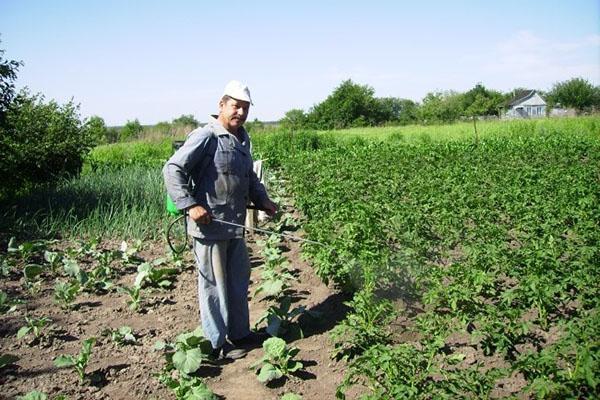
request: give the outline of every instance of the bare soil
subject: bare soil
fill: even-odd
[[[25,300],[16,311],[0,316],[0,354],[11,354],[20,357],[16,363],[0,369],[0,399],[13,399],[35,389],[46,393],[51,398],[62,393],[72,399],[175,399],[174,394],[157,380],[156,375],[164,366],[164,356],[153,348],[157,340],[172,341],[178,334],[195,329],[200,324],[196,290],[196,271],[189,253],[185,259],[186,268],[178,276],[172,290],[157,290],[144,293],[144,313],[131,311],[126,304],[127,295],[113,291],[100,295],[85,293],[78,295],[74,308],[66,312],[53,301],[54,281],[47,276],[38,293],[32,296],[24,287],[22,275],[14,273],[0,279],[0,289],[11,297]],[[306,400],[335,399],[335,390],[344,377],[344,364],[333,361],[330,356],[332,347],[329,338],[329,330],[344,317],[347,310],[343,303],[347,298],[332,288],[324,285],[306,262],[300,258],[299,244],[287,241],[285,254],[296,271],[296,279],[293,284],[294,303],[322,313],[322,319],[304,318],[300,321],[305,336],[290,343],[300,349],[297,358],[304,363],[304,371],[267,387],[258,381],[256,373],[250,366],[263,356],[263,350],[259,347],[251,350],[245,358],[231,362],[203,366],[199,372],[209,387],[222,399],[279,399],[283,393],[294,392]],[[52,360],[60,354],[78,355],[82,341],[90,337],[97,338],[86,373],[91,377],[91,383],[80,384],[77,374],[73,370],[55,368]],[[48,316],[53,322],[44,332],[44,339],[39,343],[32,340],[30,335],[20,340],[16,338],[17,331],[25,324],[25,316],[34,317]],[[132,327],[138,344],[119,346],[101,333],[107,328],[115,329],[125,325]],[[260,280],[258,268],[261,262],[254,238],[248,237],[251,256],[252,268],[250,295]],[[165,243],[145,243],[140,255],[144,260],[149,261],[165,256]],[[250,296],[251,322],[252,326],[271,303]],[[125,270],[116,284],[132,285],[136,274],[135,267]],[[100,247],[117,249],[119,244],[106,242]],[[70,245],[64,242],[56,245],[63,248]]]

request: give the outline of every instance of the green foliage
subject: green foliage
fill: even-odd
[[[335,329],[339,356],[347,354],[352,366],[338,396],[343,396],[349,386],[360,384],[371,392],[364,398],[487,398],[512,372],[520,373],[527,381],[527,389],[517,388],[517,396],[528,394],[537,398],[587,398],[596,393],[600,350],[591,332],[597,331],[600,280],[597,269],[600,213],[597,179],[600,151],[597,117],[577,119],[483,123],[478,147],[461,132],[444,135],[464,126],[418,128],[413,140],[407,132],[404,141],[353,141],[340,134],[336,142],[321,140],[327,135],[315,135],[317,146],[296,146],[300,142],[268,143],[262,147],[282,169],[297,206],[308,220],[302,225],[308,238],[330,246],[305,246],[320,275],[358,290],[376,282],[372,291],[358,291],[347,321]],[[387,296],[423,305],[416,316],[405,314],[414,342],[395,345],[384,329],[390,308]],[[468,364],[449,337],[460,331],[482,364]],[[492,360],[501,360],[507,367],[498,367]],[[415,139],[427,131],[428,140]],[[556,343],[546,343],[542,340],[550,336]],[[282,141],[282,136],[272,135],[273,140]]]
[[[180,272],[175,268],[166,267],[162,268],[157,267],[162,264],[165,260],[159,259],[152,263],[145,262],[139,265],[137,269],[138,272],[135,281],[134,286],[142,287],[146,284],[157,288],[167,288],[171,287],[174,281],[173,276]]]
[[[70,309],[78,294],[81,288],[80,282],[76,280],[72,280],[67,282],[63,281],[57,281],[54,288],[54,300],[60,304],[61,308]]]
[[[0,127],[3,127],[5,121],[6,113],[14,98],[15,90],[14,82],[17,78],[17,74],[19,67],[23,65],[23,61],[8,60],[4,58],[5,49],[0,49]]]
[[[148,167],[151,166],[161,167],[170,156],[172,152],[172,139],[165,139],[158,142],[153,142],[141,141],[104,145],[94,148],[86,159],[86,163],[92,171],[106,169],[119,169],[128,168],[135,165]]]
[[[388,300],[382,299],[377,299],[373,292],[374,288],[370,285],[357,292],[351,302],[344,303],[351,308],[351,312],[347,316],[340,324],[336,325],[331,333],[331,336],[334,342],[334,350],[333,357],[337,359],[349,360],[361,354],[372,346],[379,344],[386,344],[390,343],[390,333],[388,328],[389,324],[395,317],[395,311],[392,305]]]
[[[463,112],[461,101],[461,96],[458,92],[449,91],[447,92],[431,92],[426,95],[419,110],[419,118],[423,123],[428,124],[448,123],[456,121]]]
[[[302,369],[304,365],[299,361],[293,359],[298,354],[299,349],[292,347],[288,347],[283,339],[274,337],[266,340],[263,344],[264,356],[251,367],[254,368],[260,367],[257,371],[259,382],[266,383],[287,376]]]
[[[299,109],[293,109],[286,112],[284,118],[281,119],[280,122],[282,129],[291,131],[295,132],[306,127],[307,117],[303,110]]]
[[[302,400],[302,398],[301,396],[294,393],[286,393],[280,397],[280,400]]]
[[[278,304],[270,306],[258,320],[256,323],[256,327],[257,327],[264,322],[266,323],[266,332],[273,336],[281,337],[291,333],[297,334],[298,336],[302,336],[302,332],[298,324],[298,317],[307,311],[305,306],[298,306],[291,309],[291,297],[285,296],[280,298]]]
[[[587,111],[600,108],[600,86],[595,86],[584,78],[574,78],[569,80],[555,83],[548,94],[548,100],[550,104],[555,105],[559,104],[564,107],[574,108],[580,112]]]
[[[131,327],[127,326],[122,326],[117,329],[113,329],[107,328],[102,333],[103,336],[109,336],[112,342],[116,343],[120,346],[123,346],[127,344],[133,344],[138,343]]]
[[[109,131],[105,124],[104,120],[98,116],[92,116],[85,122],[84,127],[87,135],[93,139],[95,143],[110,143],[111,139],[109,135]]]
[[[0,354],[0,369],[10,365],[12,365],[17,361],[19,360],[19,357],[9,354]]]
[[[25,316],[26,324],[18,330],[17,335],[17,339],[20,339],[31,333],[33,334],[34,340],[38,341],[41,339],[43,330],[52,320],[47,317],[32,318]]]
[[[8,294],[0,290],[0,314],[7,314],[12,312],[16,310],[18,304],[20,304],[23,302],[18,300],[9,298]]]
[[[382,119],[387,123],[402,125],[413,124],[418,121],[418,104],[411,100],[392,97],[387,97],[385,98],[377,98],[382,115]]]
[[[200,367],[203,361],[209,360],[212,350],[212,344],[205,338],[201,327],[197,327],[194,331],[183,333],[177,336],[174,343],[167,343],[160,341],[156,343],[155,349],[164,351],[167,364],[164,369],[167,373],[176,369],[181,376],[188,376],[197,371]]]
[[[174,392],[177,400],[217,400],[218,398],[199,377],[182,376],[175,378],[167,374],[161,374],[159,377],[159,381],[164,384]]]
[[[71,101],[64,105],[60,105],[53,101],[45,103],[42,95],[32,95],[22,90],[13,100],[7,111],[5,120],[0,127],[0,171],[4,182],[0,196],[5,198],[16,193],[25,191],[35,185],[50,183],[62,178],[76,175],[81,171],[84,156],[94,144],[94,139],[79,118],[78,107]]]
[[[135,120],[131,121],[128,120],[124,126],[121,129],[119,133],[119,141],[126,141],[137,138],[139,137],[143,130],[143,128],[137,118]]]
[[[127,304],[131,310],[141,312],[142,310],[141,306],[142,302],[142,288],[138,285],[134,285],[130,287],[126,286],[121,286],[117,288],[118,292],[122,293],[126,293],[129,297],[127,300]]]
[[[186,126],[190,127],[194,129],[198,127],[199,126],[199,122],[197,121],[193,115],[189,114],[185,115],[185,114],[177,118],[173,119],[172,124],[175,125]]]
[[[340,129],[359,126],[371,126],[379,124],[384,120],[378,103],[374,97],[374,89],[366,85],[355,84],[352,80],[345,80],[325,100],[312,108],[308,114],[307,118],[309,127],[322,130],[329,129]]]
[[[85,371],[90,358],[93,345],[95,344],[96,338],[92,337],[83,341],[82,348],[78,356],[77,357],[70,355],[60,355],[54,359],[54,365],[59,368],[70,367],[74,369],[77,373],[81,384],[84,382],[86,376]]]
[[[461,95],[463,114],[467,116],[489,116],[493,115],[498,116],[502,105],[504,101],[504,96],[499,92],[487,89],[479,82],[474,88]]]

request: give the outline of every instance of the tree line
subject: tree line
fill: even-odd
[[[349,79],[344,81],[323,101],[315,105],[306,112],[300,109],[289,110],[280,122],[283,127],[291,130],[304,129],[326,130],[370,126],[419,124],[450,123],[466,118],[484,116],[501,116],[516,93],[525,91],[521,88],[505,93],[487,88],[480,82],[467,92],[441,91],[428,93],[420,103],[408,99],[392,97],[376,98],[372,87],[358,84]],[[537,91],[546,101],[549,108],[560,107],[574,108],[579,113],[590,112],[600,109],[600,87],[592,84],[582,78],[575,78],[556,83],[549,92]]]

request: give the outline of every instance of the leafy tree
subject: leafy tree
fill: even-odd
[[[46,103],[41,94],[31,95],[24,89],[13,100],[6,111],[5,120],[0,126],[0,173],[3,178],[3,184],[0,190],[0,197],[25,190],[37,184],[52,182],[60,178],[74,175],[80,172],[85,154],[95,145],[95,139],[81,121],[79,115],[79,107],[71,101],[62,106],[53,101]]]
[[[102,117],[96,116],[92,116],[85,124],[85,129],[87,130],[87,134],[97,142],[100,143],[105,143],[109,142],[107,136],[108,130]]]
[[[575,108],[579,113],[594,108],[600,108],[600,86],[595,86],[583,78],[574,78],[566,81],[555,83],[548,95],[548,101],[551,105],[555,105],[559,104],[565,107]]]
[[[416,123],[418,119],[418,104],[411,100],[392,97],[388,97],[386,98],[379,98],[377,99],[383,119],[388,122],[404,125]]]
[[[7,110],[13,99],[15,94],[14,82],[17,77],[18,68],[24,64],[21,61],[9,60],[4,59],[5,50],[0,49],[0,125],[4,122]]]
[[[125,141],[131,139],[136,138],[143,132],[143,128],[137,118],[133,121],[128,120],[124,127],[120,130],[120,140]]]
[[[452,91],[446,92],[431,92],[426,95],[419,110],[419,116],[422,123],[447,123],[456,121],[463,112],[461,101],[461,96],[459,93]]]
[[[197,121],[193,115],[189,114],[185,115],[181,115],[180,117],[173,119],[172,124],[175,125],[186,126],[190,126],[194,128],[194,129],[198,127],[199,126],[199,122]]]
[[[305,127],[307,122],[307,116],[302,109],[292,109],[287,112],[280,122],[282,127],[287,130],[294,132]]]
[[[475,87],[463,94],[461,100],[461,106],[464,111],[464,115],[469,116],[499,115],[500,110],[504,101],[504,97],[500,92],[486,89],[480,82]]]
[[[376,100],[373,96],[374,89],[366,85],[360,85],[356,84],[350,80],[346,80],[340,84],[326,100],[319,104],[313,107],[308,116],[308,124],[317,129],[341,129],[351,127],[375,125],[385,121]]]

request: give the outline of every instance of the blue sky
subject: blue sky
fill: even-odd
[[[583,77],[596,85],[600,84],[600,4],[599,0],[461,1],[263,1],[66,1],[0,0],[0,47],[7,51],[4,58],[22,60],[25,64],[19,71],[17,84],[63,103],[72,98],[81,105],[81,116],[99,115],[110,125],[121,125],[136,118],[144,125],[168,121],[182,114],[193,114],[200,122],[217,110],[218,100],[226,83],[233,78],[249,84],[255,105],[251,110],[250,119],[277,120],[292,108],[307,109],[324,100],[345,78],[374,87],[376,97],[394,96],[419,101],[429,92],[440,90],[466,91],[480,81],[488,88],[505,91],[520,87],[548,90],[554,83],[575,77]]]

